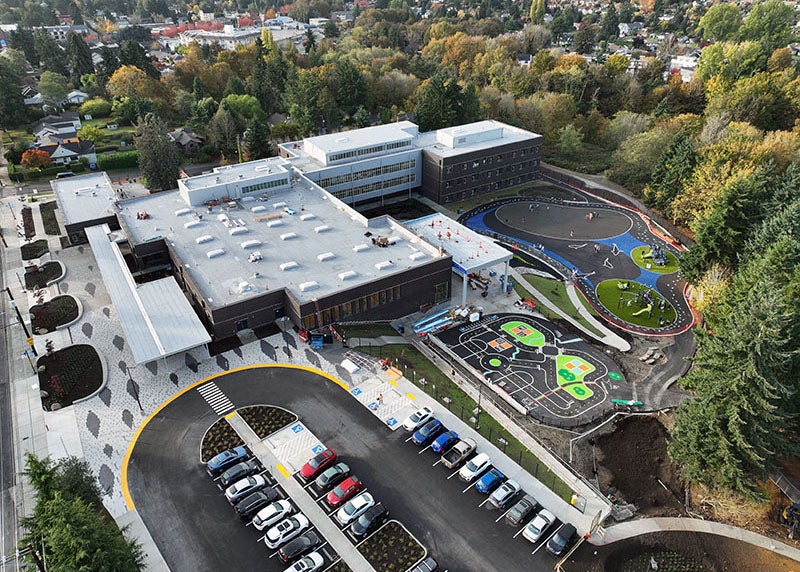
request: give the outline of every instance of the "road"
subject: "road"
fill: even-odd
[[[339,387],[309,372],[277,368],[266,368],[230,373],[214,381],[236,407],[260,403],[279,405],[295,412],[325,445],[334,448],[378,499],[426,545],[429,550],[448,570],[498,570],[509,571],[551,570],[555,561],[542,550],[532,557],[533,546],[498,519],[502,513],[478,507],[486,498],[451,475],[430,451],[420,452],[401,431],[391,432],[380,421]],[[190,390],[165,407],[143,428],[129,462],[129,485],[135,505],[173,571],[235,569],[278,570],[252,527],[243,527],[199,463],[199,444],[206,429],[218,418],[196,390]]]

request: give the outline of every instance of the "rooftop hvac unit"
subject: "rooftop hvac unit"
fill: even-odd
[[[211,241],[215,238],[211,235],[203,235],[201,236],[196,238],[195,241],[198,244],[206,243]]]
[[[254,213],[263,212],[267,210],[265,206],[261,205],[253,207],[249,210]]]
[[[192,214],[194,212],[193,209],[189,208],[183,208],[175,211],[175,216],[183,216],[188,214]]]
[[[217,219],[222,222],[226,221],[230,218],[225,214],[224,213],[222,214],[217,215]]]
[[[209,259],[215,258],[224,255],[225,251],[222,249],[217,249],[209,251],[206,254]]]
[[[267,226],[270,228],[278,226],[282,226],[284,223],[282,220],[279,219],[275,220],[268,221]]]
[[[278,203],[273,203],[273,208],[277,210],[277,209],[281,209],[286,206],[286,203],[284,202],[276,202]]]
[[[338,278],[343,281],[348,280],[354,278],[359,274],[353,270],[349,270],[338,274]]]
[[[233,235],[237,235],[244,234],[248,232],[248,228],[246,227],[236,227],[229,229],[229,234],[233,236]]]
[[[318,233],[326,232],[330,230],[330,227],[327,225],[322,225],[314,228],[315,232]]]
[[[392,262],[388,260],[375,263],[374,267],[378,270],[382,270],[388,268],[392,266]]]
[[[425,253],[418,251],[409,255],[409,259],[412,260],[418,260],[426,257]]]
[[[320,254],[317,257],[318,261],[323,261],[330,260],[334,258],[335,258],[335,254],[331,252],[328,252]]]
[[[299,284],[299,287],[302,292],[306,292],[320,288],[319,287],[319,283],[316,281],[310,281]]]
[[[256,247],[261,245],[263,243],[259,240],[255,239],[251,240],[250,240],[242,242],[240,246],[244,249],[247,249]]]
[[[285,233],[280,235],[280,239],[284,241],[292,239],[297,237],[297,234],[293,232],[288,232],[290,233]]]
[[[300,216],[300,220],[304,221],[311,220],[316,218],[316,215],[315,215],[311,213],[307,213]]]
[[[300,265],[295,261],[291,261],[280,264],[279,267],[281,271],[285,271],[293,269],[298,267]]]
[[[353,247],[353,251],[358,252],[364,251],[370,247],[366,244],[361,243]]]
[[[183,224],[184,228],[193,228],[201,225],[202,223],[198,220],[192,220],[194,221],[189,221]]]
[[[399,236],[392,236],[388,237],[388,243],[392,245],[393,245],[402,240],[403,239]]]
[[[241,294],[251,291],[254,288],[247,282],[243,281],[238,284],[237,289],[238,293]]]

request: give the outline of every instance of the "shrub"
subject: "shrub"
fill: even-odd
[[[132,151],[118,152],[114,154],[98,157],[98,166],[99,170],[109,170],[130,168],[134,168],[138,167],[138,151]]]
[[[79,108],[81,115],[90,115],[94,118],[108,117],[111,113],[112,105],[110,102],[100,98],[95,98],[85,101]]]

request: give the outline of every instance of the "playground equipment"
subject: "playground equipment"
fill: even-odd
[[[632,316],[636,316],[651,312],[653,307],[653,305],[652,304],[648,304],[648,306],[631,314]]]
[[[787,506],[782,512],[779,518],[779,522],[789,530],[789,538],[792,540],[800,522],[800,503],[794,503]]]
[[[656,244],[649,245],[650,250],[642,255],[642,259],[650,259],[658,266],[664,266],[668,263],[668,259],[666,254],[660,246]]]

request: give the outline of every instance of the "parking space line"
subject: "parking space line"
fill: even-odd
[[[460,470],[458,468],[457,470],[450,474],[447,478],[447,480],[451,479],[453,477],[458,474]]]
[[[438,458],[436,462],[432,464],[432,466],[436,466],[441,463],[441,458]]]
[[[481,502],[478,506],[480,508],[481,508],[490,500],[487,496],[487,498]]]
[[[477,482],[476,480],[475,482],[473,482],[462,491],[462,494],[467,492],[469,490],[474,487]]]
[[[518,536],[523,532],[527,525],[523,525],[525,526],[521,526],[520,530],[516,532],[513,536],[513,538],[516,538]]]
[[[558,529],[556,529],[547,540],[540,540],[540,543],[531,554],[533,555],[537,552],[555,536],[558,531]]]
[[[498,522],[506,516],[511,509],[509,508],[494,521],[497,522]]]
[[[287,479],[291,478],[290,474],[288,472],[283,466],[282,464],[278,464],[276,467],[281,474]]]
[[[418,455],[420,455],[424,452],[430,449],[431,447],[431,445],[429,445],[423,448],[419,451]]]
[[[407,438],[403,441],[407,443],[413,439],[413,434],[411,435]]]

